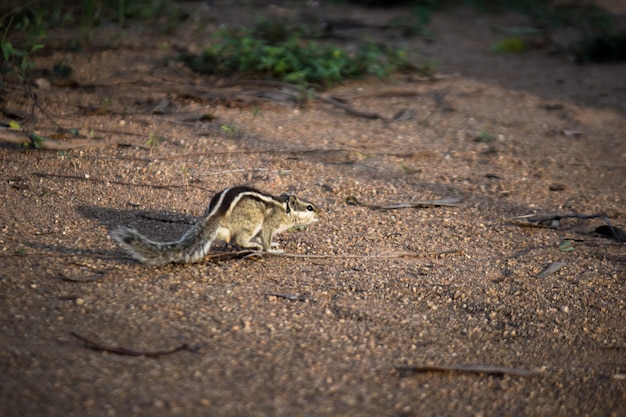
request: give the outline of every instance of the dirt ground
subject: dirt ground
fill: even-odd
[[[193,73],[172,59],[180,48],[198,49],[220,23],[249,20],[261,13],[293,15],[304,13],[350,18],[373,25],[407,13],[322,4],[315,10],[260,6],[260,10],[216,6],[196,11],[195,16],[213,18],[207,27],[194,27],[190,22],[171,35],[148,29],[129,29],[121,36],[105,29],[94,31],[92,48],[80,51],[62,47],[74,33],[51,33],[58,45],[36,59],[39,68],[66,61],[76,70],[69,85],[42,76],[35,89],[41,108],[21,126],[49,136],[57,124],[110,139],[108,146],[61,151],[25,150],[13,145],[0,146],[2,198],[0,204],[0,415],[5,416],[340,416],[441,416],[445,415],[626,416],[626,246],[593,232],[605,219],[563,219],[557,228],[522,228],[511,219],[528,214],[605,214],[615,227],[626,228],[626,64],[576,65],[566,56],[549,54],[549,46],[520,54],[490,54],[489,45],[499,38],[493,27],[529,25],[527,18],[514,15],[490,16],[459,8],[434,15],[434,40],[399,39],[391,33],[376,33],[438,62],[439,81],[426,81],[414,74],[397,74],[386,80],[352,81],[324,92],[361,110],[391,116],[405,109],[410,117],[389,123],[355,116],[317,99],[301,106],[265,97],[278,91],[258,86],[219,87],[225,81]],[[270,193],[289,191],[312,200],[324,210],[324,219],[304,231],[284,232],[278,239],[287,253],[312,257],[268,257],[160,267],[145,267],[128,258],[109,237],[110,230],[126,224],[157,240],[175,240],[197,219],[214,193],[235,184],[251,184]],[[377,210],[345,203],[351,195],[366,204],[392,204],[463,196],[460,206]],[[29,114],[32,102],[19,84],[5,84],[1,105],[4,113]],[[439,372],[411,373],[412,366],[497,366],[496,373]],[[563,267],[553,274],[539,275],[546,266],[558,262]]]

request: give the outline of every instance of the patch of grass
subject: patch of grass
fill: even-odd
[[[353,51],[330,45],[325,45],[312,41],[305,41],[297,34],[287,34],[274,27],[273,31],[261,30],[228,29],[219,31],[215,37],[215,42],[207,47],[198,55],[184,55],[179,57],[196,71],[209,74],[226,75],[241,73],[297,84],[314,84],[329,86],[346,79],[357,78],[368,75],[372,75],[382,78],[394,71],[409,66],[406,51],[378,45],[372,42],[363,42]]]
[[[151,148],[157,148],[160,142],[163,141],[163,137],[153,133],[150,133],[147,140],[146,145]]]
[[[479,142],[486,143],[490,143],[494,141],[495,141],[496,137],[492,134],[485,130],[483,130],[479,132],[479,133],[474,139],[474,141]]]
[[[402,163],[400,167],[405,174],[410,175],[417,173],[421,173],[421,169],[416,169],[412,168],[405,163]]]
[[[240,131],[239,126],[235,125],[224,124],[219,127],[228,139],[234,139],[240,137]]]

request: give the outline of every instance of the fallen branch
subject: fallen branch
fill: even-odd
[[[5,128],[0,128],[0,141],[7,143],[11,143],[24,146],[47,150],[66,150],[91,147],[95,148],[99,148],[118,145],[117,141],[110,139],[84,139],[80,138],[74,139],[55,140],[30,133],[22,131]]]
[[[382,205],[374,205],[362,203],[355,196],[350,196],[345,199],[346,204],[360,206],[380,210],[387,210],[409,208],[422,208],[442,206],[457,207],[464,197],[453,197],[437,200],[427,200],[415,202],[402,203]]]
[[[99,344],[89,339],[74,332],[70,332],[70,334],[83,342],[86,348],[98,351],[127,356],[133,356],[158,357],[175,353],[185,350],[191,350],[187,344],[183,344],[171,350],[157,351],[137,351],[122,347],[110,347]]]
[[[422,366],[402,366],[394,368],[400,373],[400,376],[407,376],[413,374],[432,372],[447,372],[462,373],[483,374],[496,375],[503,376],[501,375],[523,376],[531,376],[538,375],[538,372],[524,369],[479,365],[455,365],[451,366],[445,365],[424,365]]]
[[[518,216],[512,219],[513,224],[524,227],[550,228],[555,229],[560,226],[560,220],[568,218],[575,218],[583,220],[598,218],[603,218],[613,238],[618,242],[624,242],[622,230],[614,227],[608,217],[603,213],[598,213],[589,215],[576,213],[569,213],[567,214],[528,215]]]
[[[357,259],[378,260],[382,260],[404,258],[435,257],[452,254],[458,254],[463,251],[459,249],[449,250],[430,252],[406,252],[389,255],[313,255],[307,255],[280,253],[262,252],[272,256],[292,258],[323,259]]]
[[[259,251],[249,250],[244,250],[220,253],[215,253],[205,256],[204,260],[212,261],[216,262],[233,259],[243,259],[266,256],[290,258],[309,259],[355,259],[378,260],[383,260],[404,258],[437,257],[446,255],[463,253],[459,248],[454,250],[449,250],[430,252],[406,252],[389,255],[335,255],[299,254],[279,253]]]
[[[332,105],[345,111],[349,114],[355,116],[368,119],[380,119],[385,123],[389,123],[398,120],[405,120],[407,115],[406,110],[401,111],[397,113],[392,117],[387,117],[375,112],[368,112],[362,111],[340,101],[340,100],[317,93],[309,93],[301,88],[287,83],[273,81],[253,80],[233,80],[221,86],[224,87],[231,87],[235,85],[246,86],[262,86],[274,88],[287,89],[295,91],[302,96],[306,97],[308,95],[314,99],[318,99]]]
[[[374,113],[361,111],[356,109],[333,98],[318,94],[315,94],[314,97],[341,109],[346,111],[349,114],[359,117],[370,119],[380,119],[386,123],[393,121],[393,118],[388,118],[378,113]]]
[[[263,293],[263,295],[267,296],[271,296],[279,298],[283,298],[292,301],[307,301],[307,298],[294,294],[278,293]]]
[[[97,271],[91,275],[83,275],[74,277],[66,274],[62,272],[57,272],[59,278],[65,281],[74,282],[92,282],[100,280],[106,277],[108,272],[106,271]]]
[[[600,226],[595,229],[595,232],[605,237],[615,239],[618,243],[626,242],[626,232],[619,228],[613,226],[607,221],[609,220],[605,218],[607,225]]]
[[[605,217],[606,216],[602,213],[593,214],[589,215],[576,213],[570,213],[564,214],[529,215],[517,216],[512,219],[520,219],[519,221],[513,220],[516,224],[523,226],[536,227],[557,227],[559,226],[542,226],[541,224],[543,223],[556,221],[557,222],[563,219],[567,218],[590,219],[594,218]]]

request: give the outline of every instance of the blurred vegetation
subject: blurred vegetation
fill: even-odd
[[[151,21],[163,18],[174,20],[180,16],[180,7],[177,1],[171,0],[81,0],[74,2],[70,2],[59,0],[37,0],[22,2],[14,0],[7,0],[0,5],[0,22],[5,23],[6,18],[12,18],[15,24],[14,29],[21,30],[40,31],[56,27],[74,27],[81,26],[94,27],[106,22],[113,22],[123,25],[128,22]]]
[[[350,3],[370,6],[383,7],[409,6],[419,10],[422,14],[426,15],[435,11],[462,5],[470,7],[483,12],[492,13],[498,13],[512,11],[528,15],[533,19],[535,24],[554,28],[572,26],[594,35],[603,34],[611,31],[613,18],[611,14],[592,0],[582,1],[561,2],[552,0],[349,0]]]
[[[361,42],[351,50],[310,40],[305,40],[303,36],[317,36],[302,25],[294,26],[286,22],[262,20],[250,30],[238,28],[220,30],[215,34],[213,42],[198,55],[184,54],[180,58],[196,71],[211,74],[226,75],[240,73],[283,81],[296,84],[315,84],[325,86],[330,86],[345,79],[356,78],[366,75],[373,75],[382,78],[399,69],[406,69],[410,67],[406,51],[367,41]]]
[[[383,77],[396,70],[410,67],[405,50],[362,40],[355,47],[347,48],[331,45],[328,39],[323,39],[322,27],[262,20],[252,29],[230,28],[215,33],[212,43],[195,56],[187,55],[180,57],[195,70],[214,74],[249,73],[289,82],[331,85],[344,79],[371,75]],[[46,46],[47,32],[53,28],[64,27],[80,30],[73,41],[76,48],[91,41],[91,30],[105,24],[125,27],[136,24],[148,24],[163,31],[172,31],[188,16],[184,16],[177,0],[80,0],[73,2],[58,0],[36,0],[28,1],[6,0],[0,4],[0,74],[10,72],[16,73],[23,77],[33,65],[30,56]],[[539,0],[345,0],[345,2],[376,7],[407,7],[409,12],[403,22],[389,22],[403,27],[403,36],[420,36],[430,40],[434,36],[429,27],[434,11],[464,5],[486,13],[513,11],[530,16],[535,28],[548,29],[575,27],[581,34],[580,39],[569,47],[579,62],[626,59],[626,34],[615,31],[611,14],[591,1],[563,2]],[[496,51],[524,51],[524,44],[505,40],[493,46]]]
[[[80,39],[73,38],[74,47],[78,47],[78,42],[90,43],[90,30],[105,23],[118,25],[122,27],[139,22],[160,22],[164,30],[175,22],[179,21],[181,16],[179,4],[173,0],[85,0],[74,2],[68,2],[60,0],[38,0],[21,2],[14,0],[7,0],[0,5],[0,74],[13,73],[24,78],[27,71],[35,66],[29,58],[34,52],[44,48],[48,30],[61,27],[80,30]],[[63,69],[64,74],[72,71],[67,67]]]

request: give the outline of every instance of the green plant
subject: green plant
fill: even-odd
[[[22,142],[22,146],[26,149],[32,147],[36,149],[40,149],[42,147],[42,143],[48,138],[41,136],[31,132],[28,136],[29,141]],[[22,127],[19,122],[10,119],[9,124],[9,129],[12,130],[22,131]]]
[[[163,139],[162,137],[153,133],[150,133],[146,145],[151,148],[156,148]]]
[[[235,125],[231,125],[225,124],[220,126],[220,128],[225,135],[231,140],[239,136],[239,127]]]
[[[479,134],[473,139],[477,142],[490,143],[494,141],[496,139],[494,135],[485,130],[483,130],[479,132]]]
[[[28,148],[32,146],[33,148],[37,149],[41,149],[42,145],[42,143],[48,139],[44,137],[36,134],[34,133],[29,134],[30,143],[26,142],[23,144],[25,148]]]
[[[0,27],[3,31],[2,37],[0,40],[0,48],[2,52],[2,62],[0,62],[0,68],[6,71],[13,71],[19,75],[23,79],[25,79],[27,70],[34,67],[34,64],[28,58],[30,54],[43,48],[44,44],[36,44],[31,46],[27,49],[21,49],[14,47],[8,39],[8,35],[13,21],[12,17],[7,24],[0,23]]]
[[[298,35],[293,35],[284,40],[278,40],[273,44],[245,30],[230,30],[219,31],[213,44],[205,48],[200,55],[184,55],[180,58],[197,72],[225,75],[236,73],[245,73],[302,85],[311,83],[329,86],[346,79],[372,75],[383,78],[395,70],[409,66],[406,51],[379,45],[372,42],[363,42],[353,51],[348,51],[337,46],[325,45],[310,41],[304,41]]]

